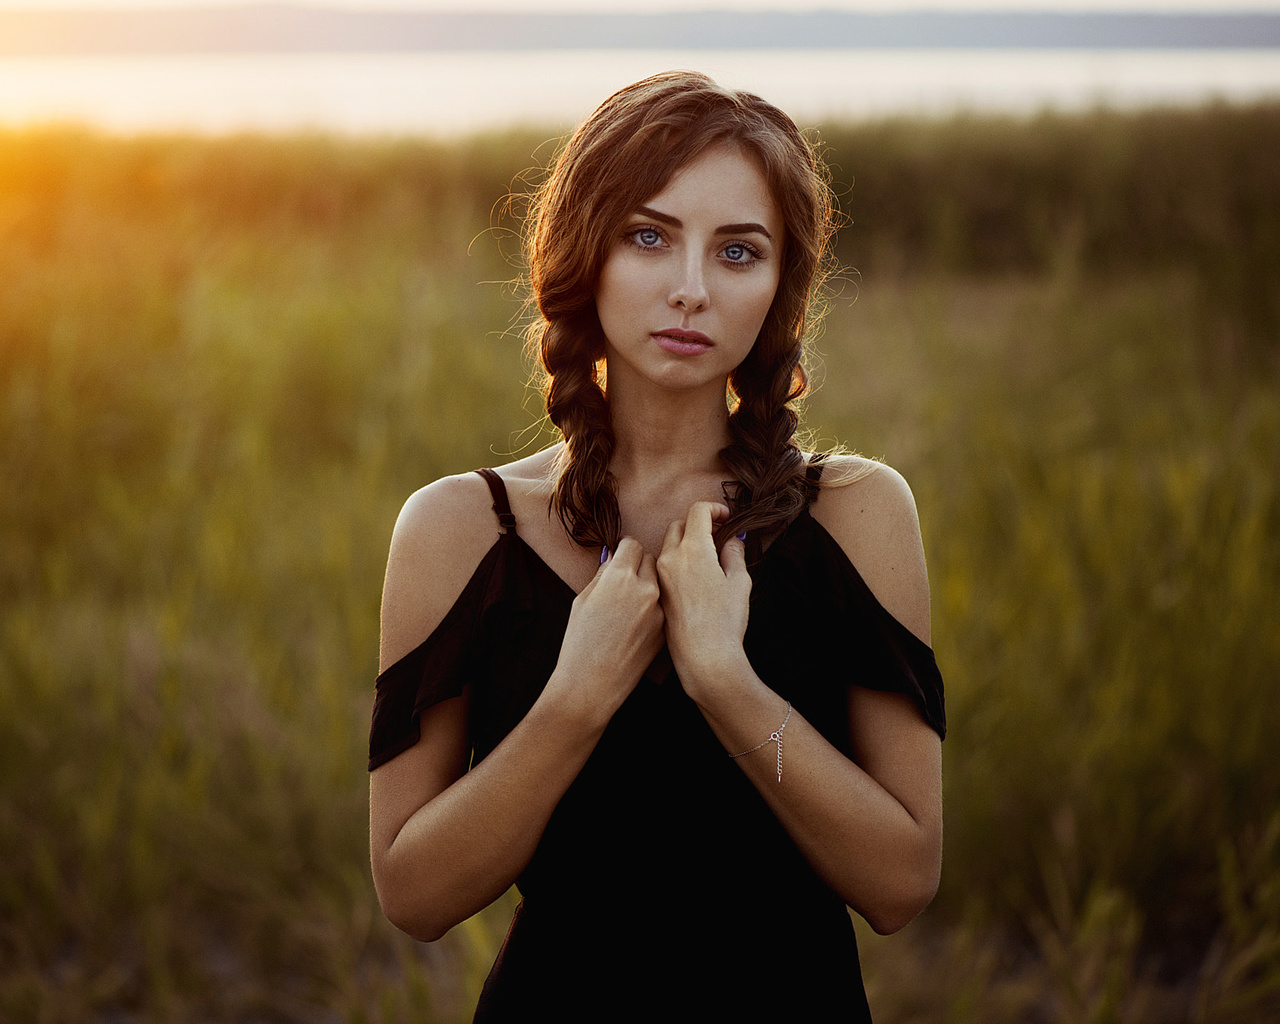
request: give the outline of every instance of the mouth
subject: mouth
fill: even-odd
[[[680,355],[696,355],[710,350],[713,346],[711,339],[700,332],[673,328],[654,333],[650,335],[658,346],[669,352]]]

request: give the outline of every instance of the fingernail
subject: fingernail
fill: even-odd
[[[607,545],[603,545],[601,549],[599,565],[603,565],[609,557],[609,550]]]
[[[741,542],[745,542],[748,533],[744,530],[736,534],[736,538]]]

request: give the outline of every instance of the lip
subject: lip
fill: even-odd
[[[711,339],[703,333],[684,329],[672,328],[653,333],[651,336],[658,346],[671,353],[682,355],[696,355],[710,350],[713,346]]]

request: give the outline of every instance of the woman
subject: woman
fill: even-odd
[[[382,658],[371,736],[371,848],[375,882],[386,916],[415,937],[432,941],[518,883],[524,899],[482,996],[476,1020],[604,1020],[776,1013],[784,1019],[869,1019],[847,904],[883,933],[905,926],[933,897],[940,872],[942,689],[929,644],[928,586],[913,499],[900,476],[875,462],[806,457],[794,443],[806,317],[831,231],[830,197],[811,152],[789,118],[757,97],[724,89],[699,74],[670,72],[619,91],[588,118],[559,155],[534,212],[529,255],[549,416],[565,437],[558,446],[497,470],[439,480],[409,498],[394,531],[384,592]]]

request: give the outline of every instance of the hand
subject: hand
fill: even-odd
[[[662,646],[664,618],[655,561],[634,539],[625,537],[574,601],[557,665],[547,688],[561,689],[586,702],[593,714],[603,715],[606,722],[626,699]]]
[[[723,504],[699,501],[691,507],[685,520],[675,520],[667,530],[656,566],[662,589],[661,604],[666,617],[666,635],[675,668],[686,691],[693,697],[695,691],[740,672],[745,659],[742,644],[747,626],[751,580],[745,565],[743,542],[733,538],[726,542],[717,558],[712,532],[713,524],[728,517],[729,509]]]

